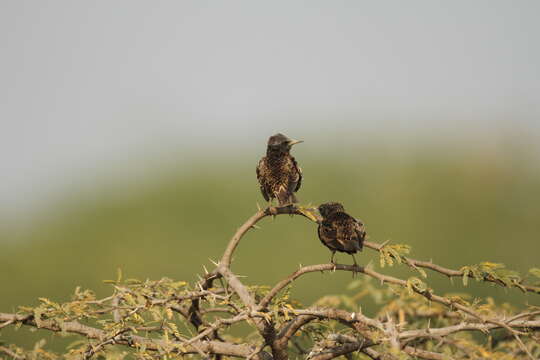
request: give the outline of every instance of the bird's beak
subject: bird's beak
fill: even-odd
[[[303,140],[299,140],[291,139],[292,140],[288,140],[290,141],[288,142],[290,146],[300,143],[304,142]]]

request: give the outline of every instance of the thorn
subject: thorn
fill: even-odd
[[[257,230],[261,229],[261,227],[255,224],[254,224],[250,226],[252,227],[252,228]]]
[[[205,274],[208,274],[209,273],[205,265],[203,265],[203,268],[205,272]]]
[[[356,314],[354,311],[351,315],[351,320],[355,320]]]
[[[260,206],[260,205],[257,201],[256,204],[258,211],[261,211],[262,209]]]
[[[219,262],[217,262],[209,258],[209,261],[212,262],[215,266],[219,266]]]

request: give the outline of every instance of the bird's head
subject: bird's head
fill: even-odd
[[[343,205],[337,202],[328,202],[330,203],[325,203],[320,205],[318,208],[319,212],[323,218],[326,218],[332,214],[338,212],[345,212]]]
[[[268,150],[274,152],[286,152],[290,151],[291,147],[296,144],[303,142],[302,140],[291,139],[281,133],[277,133],[269,138],[267,146]]]

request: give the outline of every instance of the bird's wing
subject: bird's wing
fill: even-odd
[[[269,202],[270,198],[266,189],[264,177],[262,173],[263,173],[264,163],[264,156],[259,162],[257,168],[256,166],[256,171],[257,177],[260,187],[261,192],[265,200]]]
[[[364,241],[366,236],[366,233],[365,228],[362,222],[357,219],[353,219],[355,220],[355,231],[357,235],[360,249],[358,250],[362,250]]]
[[[338,216],[335,222],[337,231],[336,239],[345,251],[349,251],[354,252],[361,249],[356,228],[356,223],[355,219],[344,213],[337,213]]]
[[[293,181],[291,182],[293,186],[292,187],[293,191],[296,192],[298,191],[301,185],[302,179],[302,170],[298,165],[294,157],[291,156],[293,167],[295,170],[293,173]]]
[[[336,233],[336,229],[333,225],[333,223],[327,221],[323,221],[319,224],[318,229],[318,231],[319,239],[327,246],[333,249],[334,249],[335,245]]]

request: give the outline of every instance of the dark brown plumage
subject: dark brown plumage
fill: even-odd
[[[266,155],[260,160],[256,170],[258,181],[260,185],[261,192],[266,201],[271,201],[276,198],[280,206],[287,205],[298,202],[294,193],[298,191],[301,185],[302,175],[301,170],[293,156],[290,155],[290,150],[293,145],[303,141],[291,139],[279,133],[270,137],[268,141]]]
[[[344,207],[339,203],[335,202],[331,202],[320,205],[318,209],[322,217],[322,221],[319,222],[318,232],[319,238],[324,245],[329,248],[332,252],[331,262],[334,263],[334,256],[336,251],[345,252],[352,255],[355,265],[357,265],[354,255],[357,251],[362,251],[364,241],[366,234],[363,224],[358,220],[352,217],[345,212]]]

